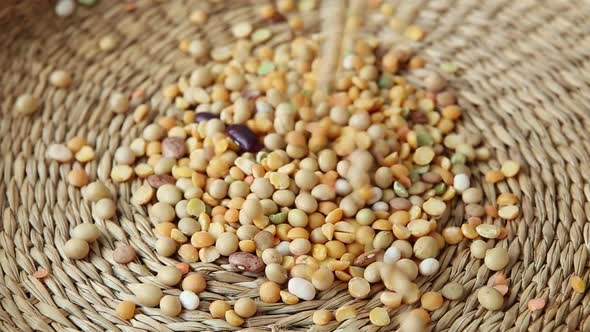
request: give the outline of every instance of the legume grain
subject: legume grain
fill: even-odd
[[[470,252],[492,270],[503,270],[508,264],[508,252],[501,248],[489,249],[484,241],[507,238],[509,229],[490,222],[483,190],[472,183],[470,161],[487,159],[490,153],[476,136],[453,133],[464,111],[457,103],[457,93],[447,87],[446,78],[435,72],[425,73],[424,88],[415,87],[400,75],[403,69],[425,68],[425,58],[407,49],[394,48],[381,57],[379,41],[355,40],[341,64],[347,74],[336,79],[331,94],[320,93],[314,68],[318,65],[320,42],[298,35],[286,45],[272,48],[262,44],[276,33],[274,29],[239,20],[231,24],[230,32],[238,41],[233,45],[214,46],[204,39],[182,39],[179,49],[197,62],[195,71],[163,87],[161,94],[182,114],[161,116],[143,127],[140,137],[116,150],[108,186],[101,182],[88,183],[88,175],[78,170],[67,175],[69,184],[83,187],[83,198],[93,204],[93,217],[109,221],[116,218],[116,205],[109,188],[127,180],[134,189],[131,200],[137,209],[146,209],[157,237],[153,246],[159,255],[181,260],[180,264],[159,268],[156,279],[159,285],[182,288],[181,296],[164,295],[156,285],[134,285],[139,304],[159,306],[164,314],[174,317],[184,308],[192,311],[199,306],[198,294],[207,289],[206,274],[190,272],[194,262],[230,262],[222,268],[267,277],[257,291],[261,302],[290,304],[314,300],[317,292],[331,290],[337,279],[348,283],[348,291],[357,300],[369,297],[372,283],[383,282],[388,289],[379,298],[389,309],[421,301],[423,309],[412,311],[406,324],[421,332],[430,317],[428,313],[442,307],[443,297],[455,301],[463,296],[461,285],[445,284],[440,292],[422,292],[415,278],[435,276],[441,268],[440,254],[447,245],[464,245],[464,239],[471,240]],[[232,307],[225,301],[213,301],[209,308],[212,318],[224,318],[231,326],[240,326],[258,311],[255,299],[243,297]],[[285,20],[284,13],[289,13],[289,27],[297,34],[305,24],[297,10],[312,8],[316,1],[304,1],[298,6],[290,0],[259,7],[258,14],[264,21]],[[75,160],[85,163],[99,157],[85,139],[49,146],[46,157],[63,163]],[[75,229],[64,249],[66,256],[80,260],[89,254],[88,243],[98,238]],[[111,92],[106,107],[120,117],[143,93]],[[358,312],[351,306],[342,306],[334,313],[321,309],[313,315],[314,324],[322,324],[356,318]],[[520,215],[517,197],[506,194],[497,198],[498,215],[509,221]],[[467,222],[460,226],[440,227],[439,222],[453,212],[455,196],[463,200]],[[521,166],[509,160],[498,170],[486,173],[486,181],[494,183],[517,175]],[[114,262],[127,265],[137,258],[132,246],[120,246],[113,253]],[[369,321],[378,327],[391,324],[387,309],[377,307],[369,312]],[[28,114],[38,109],[38,100],[27,94],[14,107]],[[209,12],[204,7],[191,13],[188,19],[198,27],[208,25]],[[99,49],[113,52],[120,42],[112,34],[99,40]],[[414,25],[401,29],[406,37],[419,42],[426,32]],[[63,88],[71,84],[71,76],[55,73],[50,76],[50,84]],[[477,292],[484,308],[499,308],[497,298],[489,302],[488,290]],[[136,108],[132,119],[138,123],[148,118],[147,103]],[[380,13],[392,17],[393,6],[383,3]]]

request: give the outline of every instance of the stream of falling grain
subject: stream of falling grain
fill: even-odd
[[[346,54],[352,50],[366,11],[366,0],[327,0],[322,2],[321,13],[321,28],[323,39],[321,54],[322,64],[318,70],[318,89],[328,92],[331,90],[334,78],[342,68],[342,59]]]

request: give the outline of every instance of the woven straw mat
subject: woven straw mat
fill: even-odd
[[[178,40],[200,36],[217,45],[232,42],[228,25],[243,20],[256,20],[252,2],[139,1],[135,12],[123,11],[121,2],[103,0],[93,8],[79,7],[73,17],[61,19],[54,15],[52,1],[25,1],[3,0],[0,6],[0,106],[0,154],[0,331],[235,331],[223,320],[212,320],[206,308],[212,300],[257,296],[257,279],[222,270],[218,265],[197,263],[194,268],[207,274],[208,290],[202,294],[200,308],[170,319],[155,308],[140,308],[132,321],[118,320],[114,309],[119,301],[132,298],[128,283],[151,281],[160,267],[176,260],[157,256],[152,248],[155,238],[146,210],[130,206],[130,195],[140,180],[114,185],[109,176],[115,149],[139,136],[143,127],[159,114],[175,112],[161,94],[161,88],[196,67],[194,61],[178,50]],[[460,282],[467,290],[460,301],[445,301],[443,307],[432,313],[431,331],[590,331],[590,295],[573,293],[568,280],[574,273],[589,282],[590,208],[590,99],[590,5],[584,2],[515,0],[497,1],[455,0],[424,1],[410,0],[401,2],[405,14],[428,32],[425,41],[416,46],[433,69],[446,62],[458,65],[458,72],[445,74],[460,95],[460,104],[465,110],[461,133],[479,133],[485,145],[494,152],[491,160],[473,165],[474,182],[483,188],[487,201],[494,201],[499,192],[512,192],[521,198],[522,217],[506,223],[510,235],[498,244],[507,248],[511,257],[506,272],[512,283],[502,310],[493,312],[481,308],[475,293],[492,274],[480,261],[469,258],[468,241],[447,248],[441,256],[442,270],[436,276],[419,279],[420,288],[437,290],[450,281]],[[319,299],[291,305],[259,303],[259,314],[247,320],[246,326],[259,330],[288,331],[297,330],[330,331],[350,325],[364,331],[397,330],[397,320],[381,329],[369,324],[368,311],[380,305],[378,294],[365,301],[353,300],[342,283],[320,294]],[[117,217],[111,221],[94,218],[89,203],[82,200],[80,191],[66,183],[66,175],[72,166],[49,161],[44,157],[48,144],[64,142],[76,134],[87,138],[97,152],[97,159],[84,166],[91,178],[103,180],[117,196]],[[136,125],[130,115],[106,112],[105,103],[112,91],[130,91],[142,87],[154,112],[148,120]],[[67,260],[62,248],[75,224],[94,221],[104,233],[86,260]],[[358,318],[321,327],[312,325],[311,315],[316,308],[334,309],[352,303],[359,311]],[[484,182],[482,174],[509,158],[524,165],[520,175],[494,187]],[[28,91],[42,100],[41,110],[29,117],[14,115],[13,105],[17,96]],[[114,263],[111,252],[120,243],[132,243],[140,258],[126,266]],[[74,85],[69,89],[56,89],[48,84],[48,75],[58,67],[74,74]],[[210,19],[202,30],[194,28],[187,19],[190,10],[209,5]],[[109,53],[99,51],[97,41],[110,32],[122,38],[118,48]],[[284,22],[272,24],[273,37],[268,43],[277,45],[288,39],[288,28]],[[456,202],[446,225],[461,225],[463,218],[462,202]],[[528,299],[543,297],[548,303],[540,313],[527,311]],[[310,33],[320,25],[316,12],[305,17]],[[40,267],[50,271],[43,283],[30,275]],[[177,295],[178,288],[165,291]]]

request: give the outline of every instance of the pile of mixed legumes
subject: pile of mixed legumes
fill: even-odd
[[[498,218],[509,220],[519,216],[518,198],[510,193],[499,194],[497,201],[484,205],[482,189],[471,185],[468,162],[489,159],[489,149],[469,145],[467,138],[453,132],[462,112],[443,77],[433,72],[424,79],[424,89],[411,85],[399,72],[424,66],[424,60],[403,48],[393,48],[382,56],[377,56],[378,41],[371,39],[359,40],[341,61],[342,71],[335,77],[333,91],[328,95],[317,92],[315,72],[320,64],[317,39],[298,37],[279,47],[254,46],[270,38],[270,29],[255,29],[248,23],[238,23],[231,29],[238,41],[234,46],[213,47],[203,40],[181,42],[181,48],[197,58],[202,66],[162,90],[183,116],[163,116],[145,127],[142,136],[116,151],[110,179],[117,183],[140,177],[144,183],[133,192],[132,202],[140,211],[145,206],[154,225],[155,250],[159,255],[178,258],[180,264],[161,267],[152,283],[129,285],[140,305],[159,308],[170,317],[199,306],[198,294],[208,287],[204,275],[190,271],[194,262],[214,262],[231,271],[240,271],[265,278],[259,289],[259,302],[292,304],[312,299],[338,282],[347,283],[350,295],[360,300],[372,295],[371,284],[383,283],[387,289],[378,295],[383,305],[370,311],[370,322],[380,327],[390,323],[389,309],[419,302],[419,308],[408,312],[401,326],[410,331],[421,331],[430,319],[429,312],[442,307],[444,299],[455,300],[464,297],[463,285],[452,282],[437,291],[422,292],[416,283],[417,277],[437,275],[441,265],[437,257],[447,245],[456,245],[465,239],[471,240],[471,255],[491,270],[502,271],[510,261],[505,247],[493,247],[490,240],[506,238],[507,231]],[[115,215],[116,206],[107,187],[101,182],[88,183],[88,175],[79,167],[68,173],[68,182],[82,188],[84,198],[92,203],[95,217],[110,219]],[[212,318],[225,318],[230,325],[239,326],[257,313],[256,301],[243,297],[232,304],[218,299],[209,305]],[[79,136],[64,145],[49,146],[48,157],[61,162],[85,162],[94,158],[94,150]],[[89,254],[88,242],[94,242],[101,234],[94,224],[77,225],[63,250],[67,257],[80,260]],[[510,281],[498,271],[477,294],[478,301],[488,310],[501,309]],[[312,315],[315,325],[354,318],[357,314],[353,306],[344,306],[335,311],[319,310]],[[460,226],[443,227],[438,220],[449,216],[451,203],[458,195],[465,204],[465,222]],[[515,161],[507,161],[484,176],[490,184],[518,174],[520,167]],[[137,257],[133,246],[125,245],[114,250],[113,262],[126,265]],[[108,104],[112,112],[123,113],[130,109],[130,96],[114,93]],[[116,311],[121,320],[133,318],[135,302],[122,301]],[[52,84],[66,88],[72,81],[67,73],[53,74]],[[133,112],[134,121],[143,122],[150,108],[142,103]],[[24,95],[20,106],[26,114],[38,103]],[[177,287],[183,290],[179,297],[163,294],[161,288]],[[208,19],[203,11],[190,15],[197,25]],[[536,299],[528,305],[531,310],[543,309],[544,299]]]

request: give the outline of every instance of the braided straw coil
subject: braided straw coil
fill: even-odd
[[[130,197],[140,180],[114,185],[109,176],[116,147],[129,144],[157,114],[137,125],[130,114],[114,114],[104,110],[110,92],[143,89],[151,108],[163,114],[175,111],[160,92],[162,87],[194,69],[195,62],[177,49],[179,40],[199,36],[217,45],[231,43],[230,23],[246,20],[255,21],[255,1],[138,1],[136,11],[126,12],[121,2],[103,0],[93,8],[79,7],[73,17],[57,19],[49,1],[26,1],[4,0],[0,6],[0,105],[0,212],[0,331],[236,331],[223,320],[212,319],[206,309],[211,300],[257,296],[257,279],[224,270],[215,264],[195,263],[193,269],[207,273],[208,289],[202,294],[200,310],[185,312],[174,318],[163,315],[158,308],[139,308],[132,321],[118,320],[114,309],[120,300],[132,299],[129,283],[153,280],[158,268],[176,259],[157,256],[153,249],[155,238],[146,210],[130,205]],[[460,105],[465,111],[460,133],[479,133],[485,145],[493,151],[493,159],[473,165],[473,181],[483,188],[486,198],[492,202],[500,192],[513,192],[521,199],[522,217],[505,223],[510,235],[498,244],[508,249],[510,261],[506,272],[512,283],[503,310],[492,312],[480,307],[475,293],[493,274],[479,261],[470,258],[467,240],[442,252],[440,274],[419,279],[420,288],[437,290],[450,281],[458,281],[466,290],[461,300],[447,302],[432,314],[432,331],[590,331],[590,296],[573,292],[568,281],[573,274],[589,281],[590,195],[590,46],[590,5],[583,1],[498,0],[490,1],[459,0],[399,1],[397,14],[429,31],[424,42],[415,46],[433,69],[447,62],[457,66],[457,72],[445,74],[460,96]],[[377,286],[368,300],[353,300],[340,282],[314,299],[293,305],[259,303],[259,315],[247,320],[246,326],[262,330],[285,331],[330,331],[351,325],[363,331],[396,330],[398,322],[382,328],[369,324],[368,311],[380,305]],[[49,143],[64,142],[75,135],[85,136],[96,150],[98,158],[84,166],[91,179],[104,181],[117,198],[117,217],[110,221],[92,217],[90,204],[64,179],[72,166],[48,161],[44,156]],[[103,231],[99,243],[92,244],[89,259],[76,261],[66,258],[62,248],[73,226],[92,221]],[[334,309],[351,303],[359,312],[357,319],[315,327],[310,316],[316,308]],[[511,158],[524,165],[520,175],[495,186],[483,182],[484,172]],[[13,106],[17,96],[28,91],[41,99],[41,110],[29,117],[14,115]],[[125,266],[116,264],[111,257],[115,246],[130,242],[137,250],[139,259]],[[48,85],[49,73],[58,68],[73,72],[74,86],[66,91]],[[187,21],[188,12],[200,6],[207,7],[210,15],[207,25],[198,30]],[[97,49],[98,39],[111,32],[121,38],[119,48],[107,54]],[[290,38],[285,22],[272,23],[270,45],[279,45]],[[441,222],[447,225],[460,225],[463,219],[462,202],[456,202],[450,216]],[[319,12],[305,15],[306,34],[319,30]],[[540,296],[548,301],[543,311],[530,313],[526,302]],[[30,276],[41,267],[50,273],[42,282]],[[378,34],[389,28],[386,24],[368,26]],[[419,70],[410,78],[418,82],[423,73]],[[179,294],[179,289],[168,289],[164,293]]]

